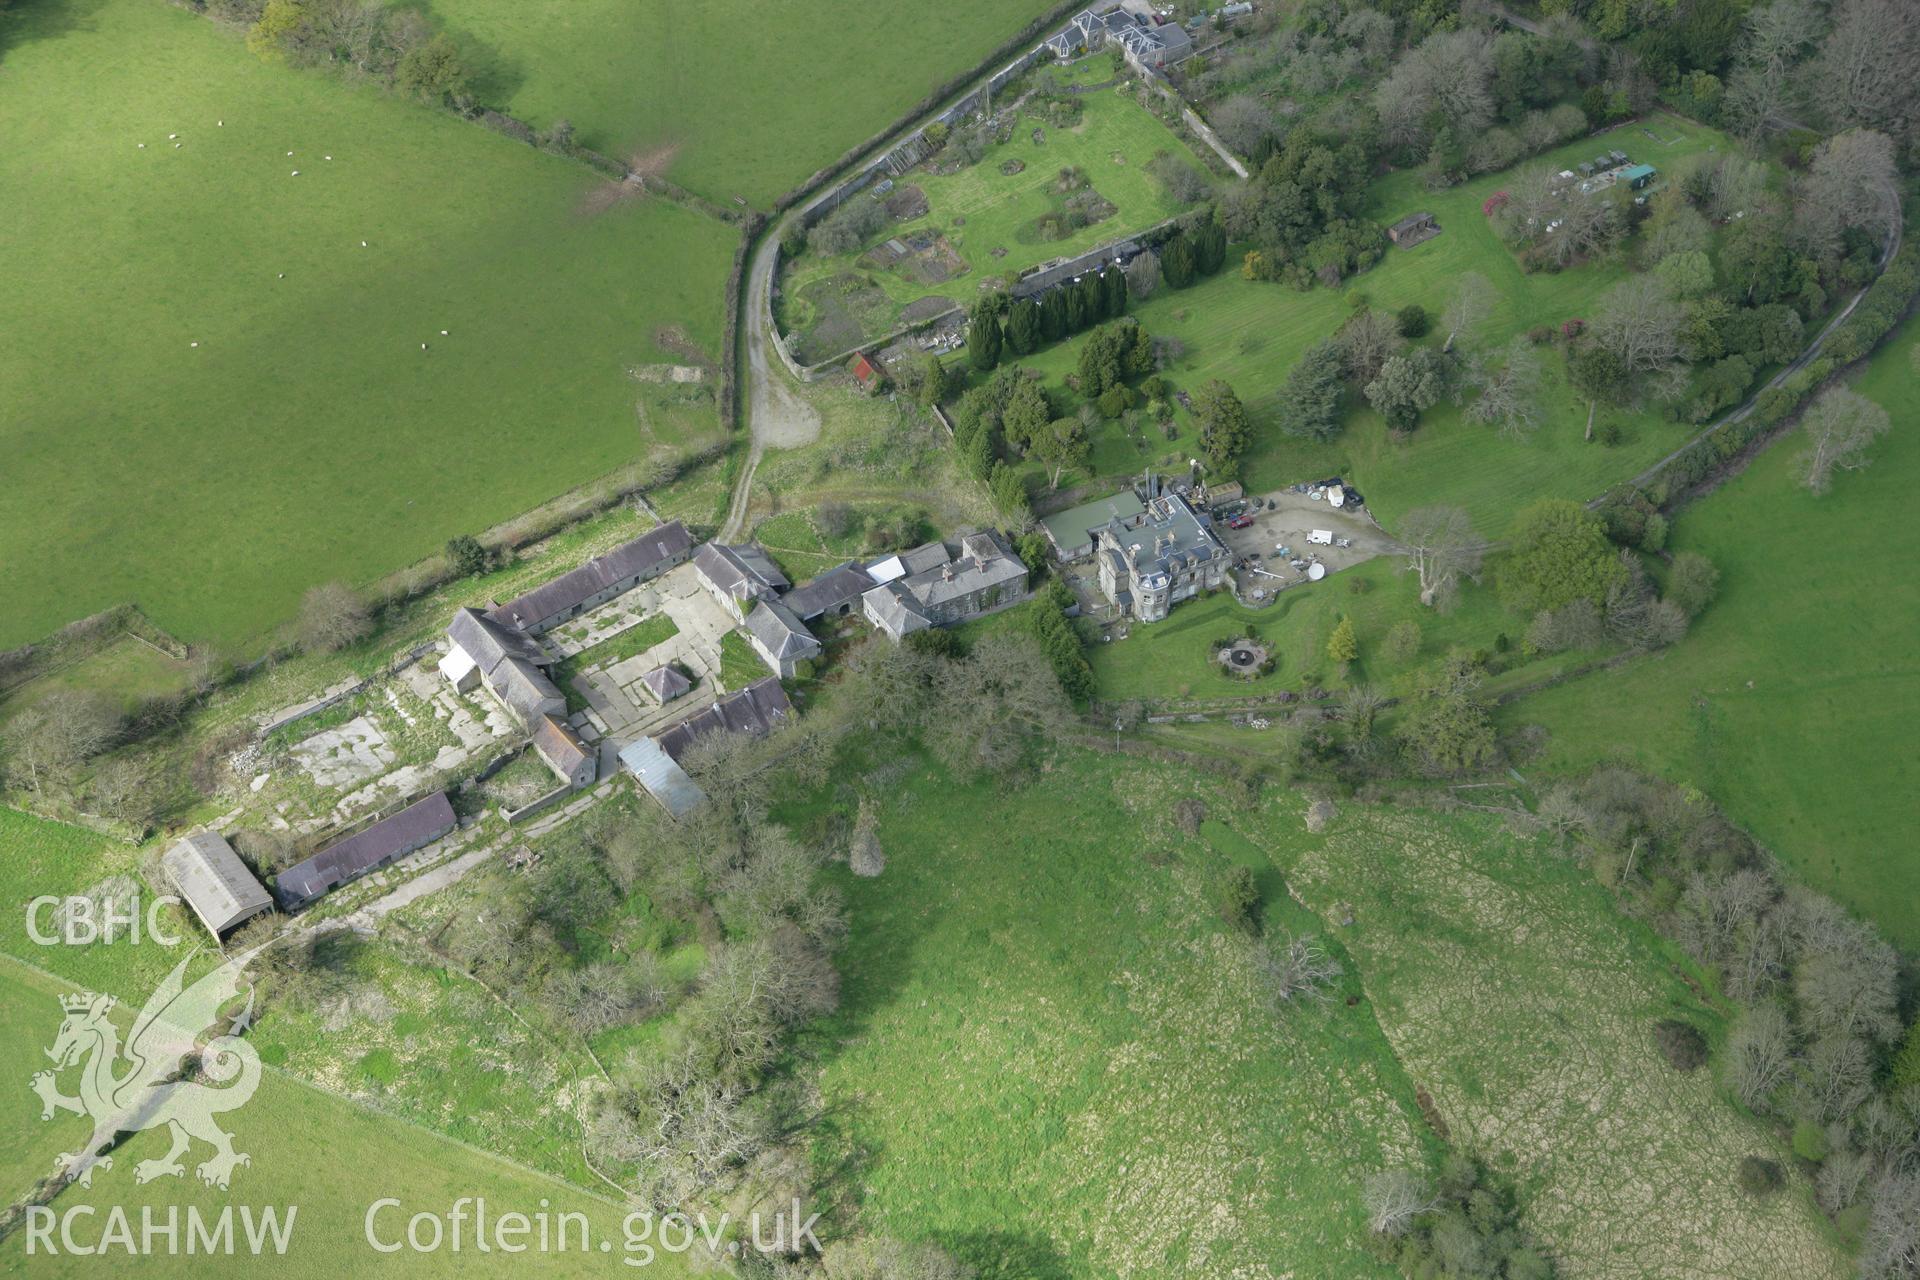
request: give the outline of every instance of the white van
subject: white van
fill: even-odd
[[[1330,546],[1333,542],[1333,535],[1331,531],[1317,529],[1310,531],[1307,539],[1308,545],[1317,545]]]

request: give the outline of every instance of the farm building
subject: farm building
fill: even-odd
[[[646,672],[641,679],[641,684],[657,704],[663,705],[691,691],[692,684],[688,677],[677,668],[669,665],[664,665]]]
[[[1401,219],[1388,228],[1389,239],[1397,246],[1408,247],[1418,244],[1439,234],[1441,229],[1430,212],[1417,212]]]
[[[1140,515],[1145,509],[1145,504],[1130,489],[1105,498],[1084,504],[1042,519],[1041,524],[1058,559],[1069,563],[1092,555],[1097,530],[1115,519],[1125,519]]]
[[[1126,519],[1116,517],[1098,532],[1098,572],[1102,591],[1117,608],[1144,623],[1164,619],[1174,604],[1224,584],[1231,554],[1208,523],[1196,514],[1184,498],[1172,494],[1154,499],[1142,514]]]
[[[1657,178],[1657,171],[1654,166],[1642,163],[1630,166],[1620,173],[1620,180],[1625,182],[1631,189],[1638,190],[1647,187]]]
[[[778,599],[766,599],[759,602],[748,615],[744,625],[751,646],[776,674],[783,678],[793,678],[801,661],[809,661],[820,653],[821,645],[794,613]]]
[[[963,536],[956,552],[944,543],[932,543],[905,554],[925,568],[888,578],[863,596],[863,613],[873,625],[897,641],[910,631],[958,623],[1026,596],[1028,569],[996,533],[982,532]]]
[[[882,379],[880,369],[864,352],[856,352],[848,363],[848,368],[861,388],[870,392],[878,388]]]
[[[590,785],[597,779],[597,756],[563,720],[552,714],[541,715],[532,727],[532,745],[542,760],[561,782],[576,790]]]
[[[792,583],[761,549],[749,544],[733,546],[710,542],[701,546],[692,559],[702,586],[739,622],[743,622],[756,601],[774,598]]]
[[[223,837],[212,831],[202,831],[176,842],[164,856],[161,862],[184,900],[216,940],[244,921],[272,907],[272,899]]]
[[[341,841],[278,874],[276,888],[282,905],[289,910],[299,910],[348,882],[383,867],[449,834],[458,823],[446,794],[438,790],[427,797]]]
[[[460,690],[473,687],[467,664],[456,655],[463,655],[486,688],[530,731],[542,715],[566,715],[566,700],[542,669],[553,661],[536,640],[471,608],[457,609],[447,631],[452,647],[439,668]]]
[[[864,568],[850,561],[825,572],[790,592],[783,598],[783,602],[801,621],[810,623],[819,618],[845,616],[851,613],[862,595],[876,584],[874,577]]]
[[[704,794],[695,782],[653,738],[641,737],[619,752],[620,763],[652,797],[676,820],[695,809],[704,798]]]
[[[691,536],[678,520],[662,525],[509,602],[497,606],[486,615],[492,621],[536,636],[629,590],[688,559],[692,552]]]

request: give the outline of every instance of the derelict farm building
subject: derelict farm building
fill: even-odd
[[[681,522],[676,520],[662,525],[569,572],[489,611],[489,619],[533,637],[593,608],[686,561],[694,551],[691,537]]]
[[[301,909],[349,881],[386,866],[450,833],[458,823],[445,791],[438,791],[334,844],[314,856],[279,873],[276,886],[282,904],[289,910]]]
[[[186,903],[216,939],[254,915],[272,908],[272,899],[223,837],[208,830],[178,840],[163,857],[162,864]]]

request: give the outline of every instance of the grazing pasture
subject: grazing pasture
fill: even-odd
[[[0,363],[0,445],[9,461],[0,507],[0,581],[12,606],[0,626],[0,648],[31,640],[72,619],[130,599],[180,638],[253,648],[316,581],[365,582],[628,461],[715,440],[720,430],[709,381],[697,393],[637,381],[628,371],[652,363],[717,362],[733,229],[671,204],[638,200],[589,217],[582,205],[602,180],[583,167],[372,90],[259,62],[228,32],[189,12],[144,0],[98,0],[78,22],[69,6],[35,0],[10,11],[0,175],[12,213],[0,254],[0,326],[10,337]]]
[[[1330,1003],[1274,1013],[1266,1007],[1246,940],[1219,919],[1216,895],[1235,858],[1173,826],[1172,802],[1202,789],[1176,771],[1071,751],[1030,787],[963,786],[914,763],[882,764],[880,836],[889,864],[877,880],[845,879],[853,927],[842,960],[843,1008],[809,1036],[825,1118],[814,1158],[838,1192],[858,1197],[871,1227],[934,1238],[989,1275],[1068,1277],[1197,1274],[1393,1275],[1365,1251],[1359,1189],[1367,1174],[1384,1163],[1424,1164],[1428,1152],[1409,1082],[1388,1053],[1357,981],[1343,980]],[[1318,930],[1269,872],[1262,883],[1270,929]]]
[[[1584,871],[1535,842],[1516,840],[1486,816],[1419,814],[1383,808],[1348,809],[1322,838],[1302,835],[1297,803],[1270,806],[1264,823],[1247,826],[1304,901],[1326,917],[1353,916],[1336,934],[1359,966],[1386,1037],[1457,1142],[1507,1171],[1527,1194],[1526,1220],[1564,1277],[1774,1276],[1835,1277],[1852,1274],[1800,1176],[1778,1195],[1756,1200],[1736,1185],[1735,1165],[1750,1153],[1789,1162],[1778,1137],[1720,1094],[1713,1063],[1687,1074],[1667,1066],[1652,1041],[1653,1024],[1668,1017],[1687,1021],[1718,1042],[1722,1015],[1693,992],[1678,952],[1620,913],[1612,897]]]
[[[1920,409],[1914,353],[1920,346],[1920,320],[1897,330],[1853,387],[1888,410],[1894,428],[1873,447],[1868,469],[1838,474],[1831,493],[1816,499],[1797,483],[1793,465],[1802,437],[1789,433],[1721,489],[1684,510],[1673,524],[1672,547],[1706,554],[1721,570],[1720,596],[1675,648],[1531,696],[1504,709],[1506,723],[1543,723],[1552,733],[1548,762],[1568,771],[1619,758],[1700,788],[1815,885],[1876,922],[1904,947],[1920,946],[1920,902],[1911,891],[1919,864],[1912,840],[1920,783],[1912,741],[1920,684],[1911,659],[1911,625],[1920,597],[1911,566],[1920,554],[1920,530],[1911,514],[1913,488],[1920,480]]]
[[[1587,406],[1568,388],[1558,347],[1544,348],[1543,422],[1529,438],[1514,442],[1464,418],[1460,408],[1444,400],[1425,415],[1406,442],[1391,440],[1384,420],[1352,391],[1344,430],[1327,444],[1287,437],[1276,426],[1275,395],[1303,351],[1340,328],[1359,296],[1388,313],[1417,302],[1438,320],[1462,274],[1476,271],[1491,281],[1499,300],[1478,341],[1490,351],[1534,327],[1589,316],[1598,297],[1627,274],[1621,265],[1589,264],[1559,273],[1526,274],[1480,210],[1485,199],[1513,179],[1509,173],[1480,177],[1445,192],[1425,192],[1415,174],[1393,174],[1373,185],[1369,214],[1384,225],[1415,211],[1434,212],[1443,234],[1410,249],[1389,249],[1380,264],[1338,290],[1299,291],[1240,278],[1231,252],[1226,270],[1181,292],[1165,287],[1132,311],[1155,336],[1179,340],[1185,350],[1165,375],[1176,388],[1189,391],[1216,377],[1233,387],[1250,412],[1256,439],[1242,462],[1242,474],[1254,492],[1339,473],[1360,488],[1387,529],[1410,508],[1437,503],[1462,504],[1489,536],[1504,532],[1516,508],[1539,496],[1588,499],[1660,458],[1694,430],[1653,413],[1601,413],[1620,422],[1624,436],[1616,447],[1582,440]],[[1570,164],[1610,145],[1665,165],[1722,145],[1713,130],[1659,114],[1652,125],[1668,145],[1655,144],[1633,124],[1546,153],[1555,164]],[[1094,437],[1093,466],[1105,475],[1135,472],[1148,463],[1183,465],[1197,450],[1197,426],[1182,410],[1176,440],[1166,441],[1152,424],[1130,439],[1119,423],[1109,423]],[[1059,345],[1025,361],[1062,389],[1084,339]],[[1447,335],[1433,331],[1422,341],[1438,347]]]
[[[713,0],[642,7],[623,0],[441,0],[432,11],[476,68],[479,98],[543,130],[562,117],[576,126],[581,144],[662,170],[666,177],[719,202],[738,196],[761,208],[857,143],[880,130],[943,82],[969,69],[1048,8],[1042,0],[973,0],[965,4],[896,6],[881,11],[846,0],[819,0],[804,6],[768,5],[760,0]]]

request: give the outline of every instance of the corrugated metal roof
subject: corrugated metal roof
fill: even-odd
[[[215,937],[255,914],[272,906],[272,899],[223,837],[208,830],[184,838],[169,849],[161,861],[189,906]]]
[[[642,737],[620,750],[619,757],[622,764],[674,819],[679,819],[697,807],[704,798],[704,793],[665,750],[653,739]]]

